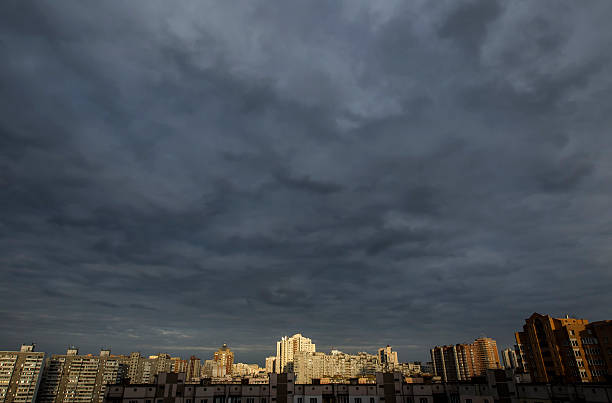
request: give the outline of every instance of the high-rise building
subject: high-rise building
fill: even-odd
[[[603,321],[590,323],[585,319],[578,319],[567,316],[563,318],[554,318],[550,316],[535,313],[527,319],[522,331],[515,334],[518,349],[523,355],[525,369],[529,372],[533,380],[537,382],[603,382],[611,367],[607,363],[611,358],[606,356],[606,347],[612,338],[612,321]]]
[[[171,367],[170,372],[177,373],[186,373],[187,371],[188,364],[189,364],[187,360],[184,360],[179,357],[172,357],[171,360]]]
[[[148,359],[155,362],[154,368],[154,372],[153,370],[154,375],[158,375],[160,373],[168,372],[172,372],[172,358],[169,354],[161,353],[157,355],[148,356]]]
[[[204,378],[212,378],[214,374],[213,373],[216,367],[216,364],[214,360],[205,360],[201,371],[203,379]]]
[[[389,367],[387,363],[382,364],[379,355],[370,354],[363,352],[358,353],[354,355],[344,353],[333,349],[329,355],[322,352],[307,352],[303,351],[294,353],[294,361],[287,365],[292,369],[298,383],[311,383],[312,379],[321,378],[331,378],[347,380],[351,378],[361,377],[374,376],[376,372],[389,372]]]
[[[474,373],[473,369],[474,365],[471,350],[466,344],[456,344],[458,345],[435,346],[430,352],[432,360],[434,374],[441,377],[443,382],[462,381],[470,379]]]
[[[41,375],[44,357],[44,352],[34,352],[35,344],[27,345],[21,345],[20,351],[0,351],[0,401],[8,403],[17,402],[34,402]]]
[[[234,354],[227,346],[227,344],[223,344],[221,348],[214,353],[214,357],[213,359],[216,365],[216,369],[213,370],[213,376],[219,377],[232,374],[234,359]]]
[[[276,373],[289,372],[292,370],[289,364],[293,364],[294,356],[297,352],[315,352],[316,350],[315,346],[310,338],[303,337],[301,334],[296,334],[290,337],[284,336],[277,343],[276,368]]]
[[[386,366],[390,369],[392,369],[399,364],[397,352],[392,351],[392,348],[388,345],[385,347],[378,349],[378,357],[381,364]]]
[[[587,335],[581,339],[581,343],[589,342],[585,348],[587,364],[591,367],[590,371],[592,375],[595,375],[596,379],[602,379],[604,376],[608,381],[612,380],[612,320],[603,320],[601,321],[591,322],[587,327]]]
[[[122,364],[126,365],[127,371],[126,376],[131,384],[147,384],[154,383],[154,377],[160,373],[169,372],[187,372],[188,362],[177,357],[172,357],[168,354],[162,353],[145,357],[138,352],[133,352],[128,356],[117,356]],[[177,361],[181,361],[181,365],[177,365]]]
[[[261,368],[257,364],[235,363],[233,366],[233,370],[232,375],[235,377],[246,377],[256,375],[265,370]]]
[[[475,356],[474,361],[474,372],[476,376],[484,375],[487,369],[497,369],[501,368],[498,350],[496,341],[494,339],[486,337],[482,337],[476,339],[472,344],[473,352]]]
[[[430,351],[434,373],[442,378],[444,382],[455,381],[461,381],[468,380],[475,376],[483,376],[487,369],[496,369],[500,368],[499,355],[497,349],[496,341],[490,338],[483,337],[477,339],[471,344],[459,344],[447,346],[436,346]]]
[[[188,365],[186,374],[186,378],[187,382],[198,382],[201,377],[201,360],[197,357],[191,355]]]
[[[274,373],[276,372],[275,367],[276,369],[276,357],[274,356],[268,356],[270,357],[266,357],[265,364],[265,368],[267,373]]]
[[[71,347],[65,355],[52,355],[46,362],[38,395],[37,402],[44,403],[77,402],[102,402],[107,385],[120,382],[124,373],[122,361],[125,357],[110,356],[110,350],[102,350],[99,356],[78,354],[78,349]]]
[[[518,361],[517,355],[514,349],[507,348],[502,351],[501,358],[502,356],[502,362],[504,369],[518,369],[519,366]]]

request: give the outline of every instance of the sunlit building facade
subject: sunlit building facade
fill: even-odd
[[[34,352],[35,345],[28,345],[21,345],[20,351],[0,351],[0,402],[13,403],[11,402],[31,403],[35,401],[38,387],[41,376],[44,357],[44,352]]]

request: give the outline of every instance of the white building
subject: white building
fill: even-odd
[[[274,356],[268,356],[270,357],[266,357],[265,364],[265,368],[267,373],[275,373],[276,363],[276,357]]]
[[[377,356],[362,352],[355,355],[347,354],[337,350],[333,350],[330,355],[320,352],[299,352],[295,354],[294,361],[291,368],[296,375],[298,383],[311,383],[313,378],[339,378],[348,379],[353,377],[372,376],[384,367]]]
[[[316,352],[315,346],[310,338],[303,337],[301,334],[296,334],[290,337],[284,336],[277,343],[276,370],[277,373],[287,372],[292,368],[288,368],[288,364],[293,363],[295,354],[299,352]]]

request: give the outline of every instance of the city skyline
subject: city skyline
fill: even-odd
[[[84,354],[75,346],[70,346],[65,353],[57,354],[36,351],[35,344],[22,344],[17,350],[0,350],[0,399],[7,402],[43,403],[64,402],[135,403],[141,400],[147,403],[171,401],[207,403],[210,398],[218,403],[239,401],[246,396],[246,403],[266,403],[270,400],[282,403],[302,403],[306,395],[311,403],[319,403],[335,394],[340,401],[379,403],[383,401],[412,402],[419,396],[419,403],[472,401],[477,396],[485,403],[491,399],[517,403],[529,396],[541,400],[587,401],[602,402],[610,401],[612,393],[612,320],[592,321],[572,317],[554,318],[547,314],[533,313],[515,334],[516,344],[513,349],[503,349],[501,356],[495,339],[480,336],[472,342],[435,346],[430,350],[431,362],[405,362],[391,346],[378,347],[375,354],[364,352],[350,354],[334,349],[329,354],[317,350],[313,340],[299,333],[281,337],[276,343],[276,355],[266,357],[265,366],[236,362],[234,352],[224,343],[206,360],[191,354],[188,360],[165,353],[161,353],[147,357],[138,352],[115,354],[108,348],[102,348],[98,354]]]
[[[34,2],[0,1],[0,240],[0,345],[6,348],[34,340],[45,351],[63,352],[67,343],[95,353],[103,345],[118,351],[168,352],[188,357],[207,347],[235,346],[239,361],[262,363],[279,335],[303,333],[322,349],[338,348],[353,353],[391,344],[403,360],[426,361],[430,347],[490,336],[502,348],[514,345],[513,334],[533,311],[602,321],[610,315],[612,279],[612,74],[612,2],[472,0],[425,1],[323,0],[302,1],[254,0],[246,2],[185,0],[180,5],[162,0],[101,1],[90,4],[71,0]]]
[[[475,335],[464,340],[456,338],[442,343],[434,344],[423,344],[427,351],[422,357],[412,356],[407,356],[397,351],[411,351],[420,350],[420,346],[416,345],[405,346],[386,343],[376,344],[370,342],[359,345],[342,345],[338,344],[322,345],[312,338],[308,338],[302,331],[293,332],[285,333],[281,336],[277,336],[271,344],[243,345],[233,345],[225,341],[217,345],[181,346],[162,345],[158,346],[135,345],[126,349],[116,350],[110,345],[83,348],[75,344],[65,344],[57,350],[45,349],[45,343],[41,344],[34,341],[28,342],[36,347],[38,351],[43,351],[48,354],[63,354],[66,350],[76,349],[82,354],[91,354],[96,355],[99,351],[107,350],[116,355],[123,355],[138,351],[143,357],[159,354],[168,354],[185,359],[192,355],[197,355],[201,361],[214,358],[215,353],[221,348],[229,348],[234,355],[234,362],[255,363],[266,368],[266,358],[278,355],[278,344],[284,340],[296,336],[302,336],[310,342],[314,340],[313,346],[318,345],[318,351],[327,353],[338,350],[344,353],[353,354],[363,352],[371,354],[375,354],[385,347],[391,347],[396,355],[400,354],[400,362],[426,362],[430,361],[431,348],[441,346],[452,346],[458,343],[468,343],[473,339],[488,338],[485,334]],[[518,325],[511,335],[512,342],[507,345],[501,344],[495,345],[500,355],[504,349],[511,348],[513,351],[516,345],[515,333],[520,329]],[[495,341],[497,337],[489,337]],[[26,343],[24,341],[15,345]],[[243,359],[241,356],[248,357]]]

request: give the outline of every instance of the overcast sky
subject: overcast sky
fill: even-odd
[[[403,361],[427,359],[431,345],[467,342],[484,335],[497,339],[500,348],[513,344],[513,334],[533,312],[583,317],[591,320],[612,319],[612,28],[612,1],[396,1],[392,0],[300,1],[57,1],[31,2],[6,0],[0,8],[0,349],[16,349],[21,342],[37,341],[40,351],[56,353],[73,343],[88,353],[110,345],[114,352],[166,352],[209,359],[218,346],[227,342],[239,361],[258,361],[275,352],[276,339],[299,332],[313,339],[319,350],[370,351],[390,343]]]

